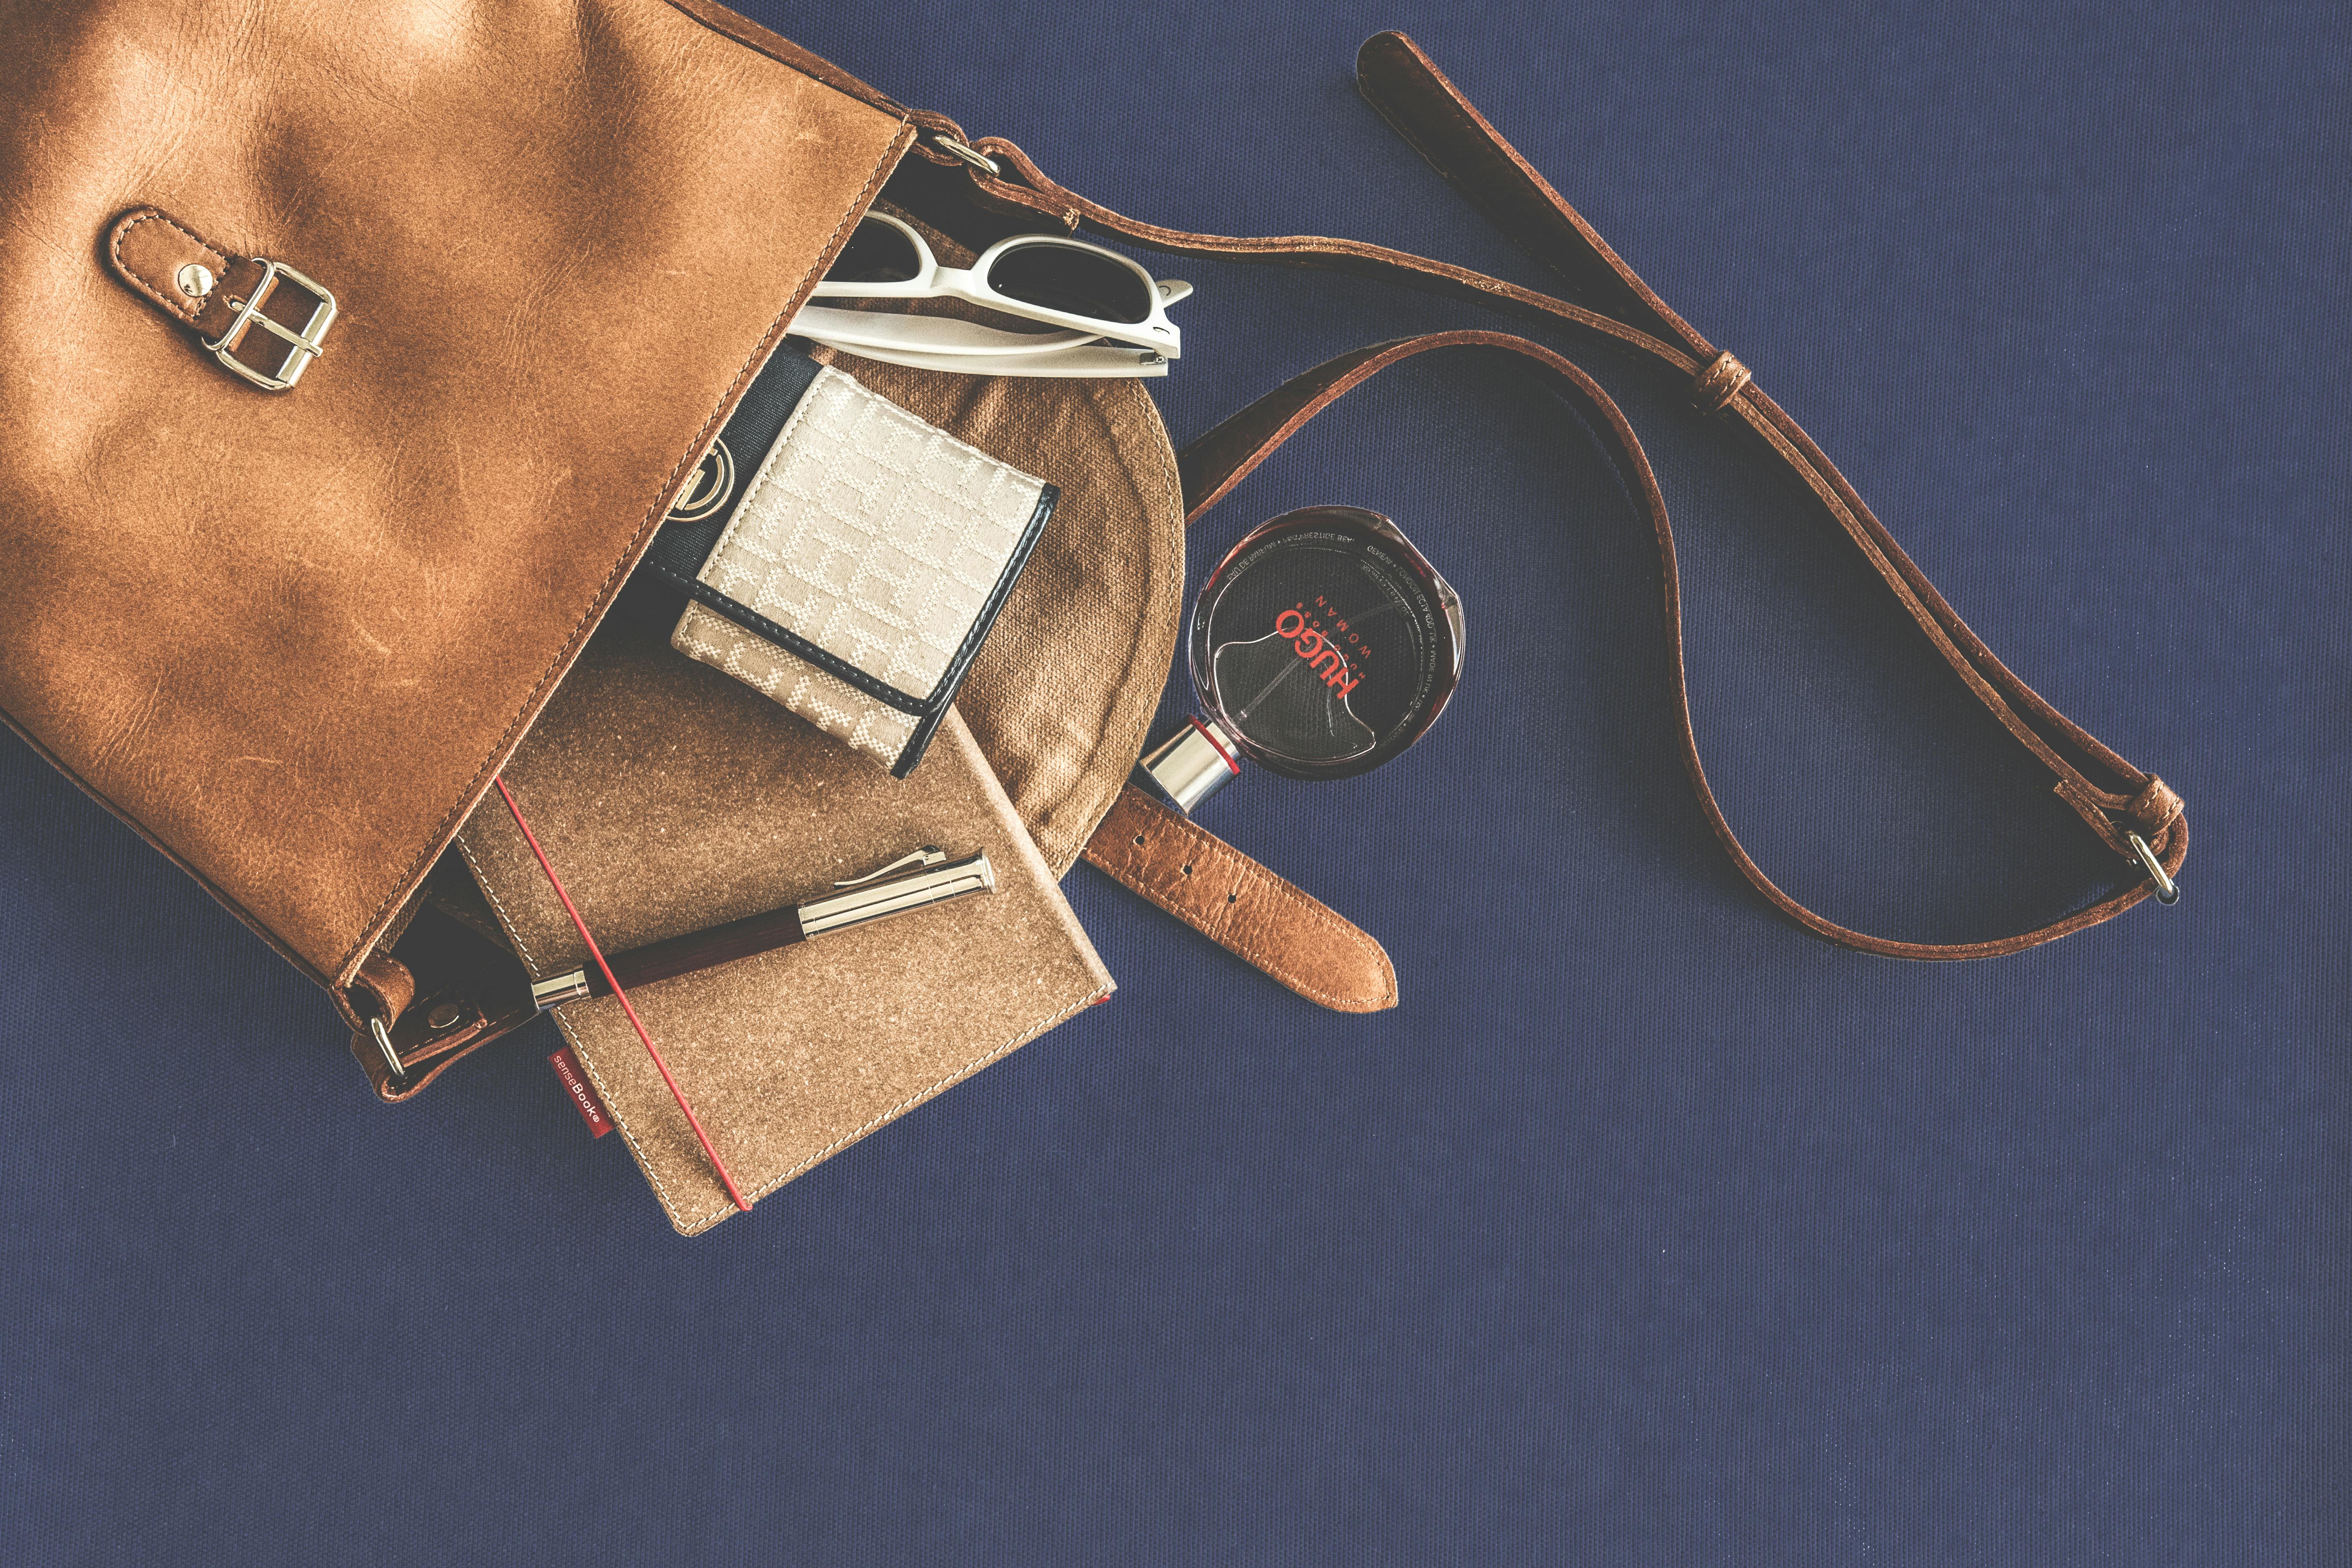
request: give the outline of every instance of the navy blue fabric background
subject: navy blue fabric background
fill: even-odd
[[[1068,887],[1120,994],[694,1243],[673,1236],[617,1139],[589,1142],[526,1032],[399,1111],[369,1100],[322,997],[19,742],[0,742],[0,1558],[12,1563],[2344,1563],[2352,1549],[2346,911],[2347,44],[2341,8],[2291,5],[2235,17],[2083,4],[1925,8],[1234,5],[1202,12],[915,4],[763,10],[763,19],[898,96],[1020,141],[1069,184],[1142,216],[1220,232],[1359,235],[1539,281],[1353,95],[1352,50],[1381,26],[1409,29],[1661,292],[1802,419],[1989,643],[2063,709],[2185,794],[2195,825],[2184,900],[2005,962],[1928,967],[1833,951],[1772,917],[1713,847],[1669,744],[1651,550],[1582,437],[1516,375],[1434,362],[1387,376],[1311,430],[1194,532],[1194,573],[1264,516],[1320,500],[1394,514],[1465,593],[1474,634],[1462,696],[1421,748],[1381,773],[1334,786],[1253,779],[1207,808],[1213,826],[1357,916],[1396,956],[1404,1005],[1369,1019],[1317,1011],[1081,868]],[[2084,896],[2116,869],[1988,728],[1783,489],[1712,447],[1656,383],[1566,343],[1622,394],[1662,473],[1685,547],[1697,719],[1729,813],[1765,866],[1835,917],[1899,934],[1969,937],[2021,928]],[[1187,353],[1161,401],[1180,441],[1297,369],[1372,338],[1494,319],[1368,282],[1185,263]]]

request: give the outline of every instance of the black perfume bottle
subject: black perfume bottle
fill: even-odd
[[[1195,604],[1189,637],[1189,666],[1202,713],[1139,765],[1139,780],[1187,813],[1239,772],[1244,754],[1275,773],[1298,779],[1336,779],[1363,773],[1411,747],[1435,721],[1458,683],[1466,644],[1461,600],[1392,521],[1361,508],[1318,506],[1283,514],[1246,536],[1210,574]]]

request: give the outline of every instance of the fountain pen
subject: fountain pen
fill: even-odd
[[[866,876],[837,883],[832,895],[735,921],[704,931],[606,955],[605,963],[623,989],[630,989],[768,952],[824,934],[969,894],[994,891],[994,873],[984,850],[951,861],[939,847],[925,846]],[[531,994],[539,1012],[566,1002],[613,993],[603,968],[591,964],[532,984]]]

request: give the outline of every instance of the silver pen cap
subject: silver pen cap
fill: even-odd
[[[811,937],[968,894],[992,892],[996,887],[992,868],[984,850],[950,861],[937,847],[926,847],[866,877],[835,884],[840,892],[798,905],[798,917],[803,935]]]

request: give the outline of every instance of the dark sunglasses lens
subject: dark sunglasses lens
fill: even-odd
[[[992,263],[986,281],[1000,293],[1020,302],[1100,321],[1133,324],[1150,317],[1153,302],[1151,286],[1136,270],[1108,256],[1052,243],[1038,243],[1009,248]]]
[[[887,224],[869,219],[862,221],[825,277],[825,281],[872,284],[908,282],[916,278],[920,270],[920,259],[913,243],[904,233]]]

